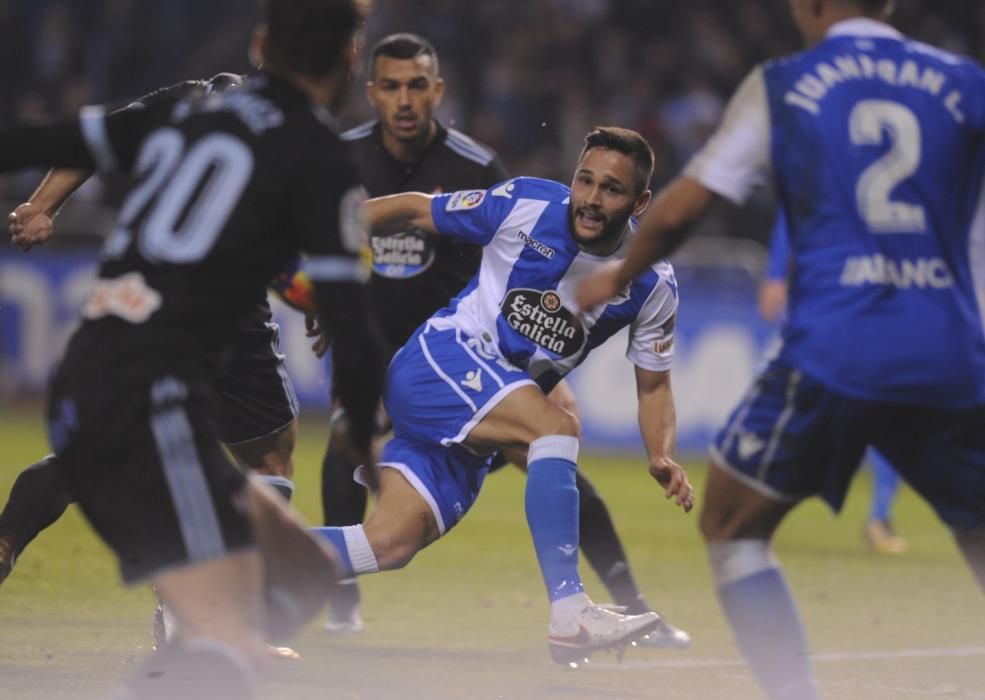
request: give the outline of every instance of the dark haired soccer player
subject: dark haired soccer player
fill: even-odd
[[[496,451],[518,451],[527,461],[526,513],[551,604],[549,647],[556,661],[568,663],[597,649],[628,644],[661,624],[657,614],[622,615],[594,604],[585,596],[578,571],[579,527],[576,473],[579,428],[577,418],[545,397],[588,353],[622,328],[630,327],[629,358],[636,367],[641,431],[653,475],[684,510],[691,509],[691,488],[684,471],[672,458],[676,425],[670,376],[678,291],[670,263],[654,264],[647,276],[602,310],[580,315],[572,310],[574,289],[585,274],[625,254],[634,226],[631,219],[648,205],[654,154],[641,135],[625,129],[599,128],[588,134],[571,187],[545,180],[521,177],[489,188],[435,195],[412,193],[371,199],[364,208],[371,230],[384,233],[413,229],[485,247],[479,272],[457,298],[422,324],[394,358],[387,373],[385,404],[395,430],[381,457],[377,506],[364,525],[319,529],[341,550],[344,569],[352,575],[402,567],[420,550],[449,531],[473,505]]]
[[[367,96],[378,118],[344,133],[370,196],[376,197],[410,191],[435,193],[488,188],[509,177],[492,150],[452,128],[447,128],[434,117],[445,91],[436,50],[425,38],[408,32],[386,36],[372,48]],[[419,326],[460,292],[478,271],[482,246],[410,228],[389,236],[371,235],[374,263],[371,284],[378,314],[391,352],[401,347]],[[626,607],[629,613],[643,613],[651,609],[634,581],[625,553],[606,506],[590,481],[578,472],[580,538],[583,552],[617,604]],[[341,412],[335,413],[331,440],[322,467],[322,495],[326,525],[347,526],[363,522],[367,500],[366,489],[351,479],[355,466],[340,447],[345,441],[345,419]],[[358,585],[354,579],[341,585],[333,596],[326,629],[337,633],[361,630]],[[682,648],[690,643],[688,634],[664,621],[641,644]],[[555,403],[577,414],[574,395],[563,381],[550,394]],[[494,467],[506,464],[501,458]]]
[[[258,476],[290,500],[293,490],[293,449],[296,438],[298,403],[279,350],[279,329],[273,321],[265,295],[259,293],[248,313],[244,315],[224,353],[217,380],[220,415],[220,436],[240,465]],[[0,515],[0,585],[10,572],[16,559],[36,536],[60,517],[74,498],[65,484],[54,454],[23,470],[14,483],[9,498]],[[54,219],[61,206],[91,175],[91,171],[51,170],[27,203],[18,206],[10,216],[10,230],[13,243],[25,251],[45,243],[54,232]],[[131,104],[127,109],[141,109],[165,101],[220,93],[242,83],[241,76],[223,73],[205,81],[188,81],[156,91]]]
[[[756,68],[738,90],[717,133],[681,176],[656,198],[624,263],[587,281],[578,296],[584,308],[606,301],[686,237],[690,225],[719,195],[742,203],[757,186],[773,180],[788,219],[794,272],[781,352],[763,371],[714,442],[701,523],[720,600],[743,655],[769,698],[810,699],[819,697],[797,609],[769,542],[787,512],[804,499],[817,494],[838,510],[867,446],[878,448],[948,526],[981,585],[985,589],[985,137],[985,70],[971,60],[910,40],[884,22],[894,4],[888,0],[791,0],[793,17],[809,48],[800,54]]]
[[[50,437],[66,480],[92,525],[118,556],[124,578],[128,583],[150,580],[179,622],[178,639],[152,658],[130,682],[130,697],[246,698],[253,694],[256,672],[266,658],[265,636],[291,633],[318,610],[337,571],[335,557],[306,534],[281,500],[236,470],[219,445],[215,405],[216,374],[230,335],[270,279],[302,251],[308,254],[306,269],[315,285],[321,323],[332,332],[334,362],[344,370],[337,390],[352,419],[353,446],[371,463],[372,424],[382,382],[381,361],[364,287],[365,271],[358,257],[364,238],[357,212],[364,193],[335,128],[331,112],[345,92],[364,14],[353,0],[268,0],[258,41],[265,67],[238,90],[106,115],[100,108],[87,108],[78,121],[0,131],[0,167],[9,170],[36,164],[131,172],[137,181],[125,201],[116,230],[106,246],[98,279],[51,387],[48,411]]]

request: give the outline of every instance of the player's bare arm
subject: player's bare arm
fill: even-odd
[[[53,222],[58,212],[65,202],[91,175],[91,171],[54,169],[49,171],[29,200],[19,205],[8,217],[12,243],[25,252],[29,251],[33,246],[44,244],[54,233]]]
[[[693,490],[685,471],[673,458],[676,429],[676,413],[674,405],[670,371],[657,372],[636,367],[639,426],[649,460],[649,471],[655,480],[664,487],[667,498],[674,498],[676,504],[689,513],[693,506]]]
[[[375,235],[384,235],[401,232],[411,228],[434,234],[438,234],[431,212],[431,203],[433,196],[421,193],[407,193],[370,199],[363,206],[363,215],[367,226]]]
[[[716,199],[716,195],[697,181],[683,175],[658,193],[641,222],[638,233],[632,241],[628,255],[619,265],[615,263],[590,275],[579,285],[577,300],[582,311],[594,307],[613,297],[648,267],[658,260],[667,257],[682,244],[689,234],[693,223],[702,216]]]

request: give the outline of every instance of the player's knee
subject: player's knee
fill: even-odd
[[[379,566],[380,570],[397,570],[407,566],[420,549],[420,544],[400,533],[396,533],[389,536],[380,536],[370,537],[370,544]]]
[[[709,544],[729,540],[731,532],[734,532],[734,527],[730,522],[729,514],[720,510],[722,509],[713,508],[706,505],[701,511],[699,519],[699,530],[705,542]]]
[[[542,428],[542,433],[539,437],[550,435],[560,435],[578,438],[581,432],[579,420],[573,415],[565,411],[557,409],[551,412],[550,416],[545,419]]]

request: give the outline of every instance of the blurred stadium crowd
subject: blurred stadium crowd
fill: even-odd
[[[704,140],[718,122],[728,94],[753,63],[798,49],[784,0],[502,0],[474,3],[451,0],[379,0],[368,30],[367,42],[394,31],[414,31],[429,37],[437,47],[449,89],[439,117],[496,148],[512,173],[566,179],[585,132],[596,123],[618,124],[643,132],[658,153],[655,184],[664,183]],[[86,0],[0,0],[0,91],[10,98],[0,101],[0,119],[41,117],[73,110],[86,103],[125,101],[163,85],[225,71],[248,71],[241,40],[255,21],[257,0]],[[985,4],[977,0],[903,0],[894,21],[906,32],[945,48],[985,58]],[[767,195],[757,207],[720,217],[719,225],[707,226],[714,233],[765,239],[773,212]],[[0,201],[22,201],[39,181],[37,173],[0,180]],[[370,117],[366,101],[354,98],[342,120],[347,127]],[[113,203],[113,187],[91,187],[88,199]]]

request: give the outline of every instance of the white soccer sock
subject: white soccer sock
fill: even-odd
[[[353,573],[357,575],[369,573],[375,573],[379,571],[379,566],[375,555],[365,534],[363,525],[356,525],[341,528],[345,541],[346,548],[352,565]]]
[[[550,634],[564,635],[577,633],[578,627],[575,617],[584,609],[593,603],[584,592],[580,592],[551,602],[551,619],[549,630]]]

